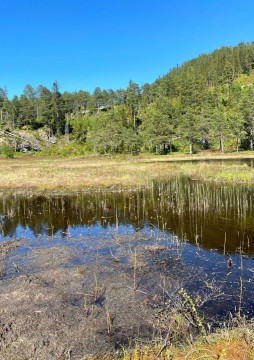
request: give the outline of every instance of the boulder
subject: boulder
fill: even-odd
[[[39,151],[43,149],[43,148],[41,145],[39,140],[35,138],[35,136],[29,133],[25,133],[20,131],[14,134],[17,135],[16,140],[16,148],[19,152],[20,151],[22,150],[24,153],[24,149],[30,150],[34,150]]]

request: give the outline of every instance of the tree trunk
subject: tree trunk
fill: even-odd
[[[66,141],[69,142],[69,125],[68,118],[65,125],[65,133]]]
[[[220,149],[223,153],[224,151],[224,140],[222,132],[220,135]]]
[[[251,129],[250,134],[250,150],[253,150],[253,129]]]
[[[133,120],[133,128],[135,134],[136,132],[136,116],[134,111]]]
[[[192,139],[190,139],[189,142],[189,154],[191,154],[192,156],[193,152],[193,146]]]

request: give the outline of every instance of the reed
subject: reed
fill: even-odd
[[[240,281],[239,294],[239,300],[238,313],[238,317],[241,318],[242,305],[243,299],[243,282],[242,277],[240,277]]]
[[[226,233],[225,231],[224,244],[224,248],[223,253],[225,257],[226,254],[226,244],[227,238]]]
[[[112,336],[113,334],[113,319],[109,309],[106,309],[106,320],[107,332],[109,336]]]
[[[137,255],[136,248],[134,249],[133,258],[133,288],[135,292],[137,288]]]

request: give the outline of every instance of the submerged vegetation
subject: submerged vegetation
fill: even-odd
[[[253,284],[252,280],[254,247],[252,242],[253,230],[253,200],[247,186],[233,186],[189,181],[185,176],[163,182],[155,181],[151,189],[129,192],[97,192],[67,196],[38,196],[2,195],[0,203],[0,228],[3,239],[20,235],[16,245],[6,240],[1,256],[7,257],[3,263],[0,304],[5,310],[1,319],[13,318],[13,325],[6,335],[1,350],[4,358],[11,354],[21,359],[32,358],[35,353],[38,358],[47,358],[48,353],[55,352],[63,360],[74,359],[198,359],[203,356],[208,359],[222,358],[227,359],[250,359],[253,354],[253,323],[250,319],[254,311],[252,304]],[[20,251],[6,254],[8,246],[19,246]],[[44,346],[29,346],[36,341]],[[45,341],[50,337],[54,336],[54,341]],[[9,297],[10,288],[14,296]],[[228,262],[232,258],[233,265]]]

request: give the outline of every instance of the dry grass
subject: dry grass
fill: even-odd
[[[137,164],[126,163],[118,160],[104,159],[97,158],[79,159],[43,158],[43,159],[31,157],[27,159],[22,158],[7,160],[0,160],[0,188],[5,189],[23,189],[35,191],[70,191],[109,188],[131,187],[143,185],[145,180],[142,176],[142,168],[137,173]]]
[[[253,323],[247,323],[244,322],[230,330],[226,329],[219,330],[219,331],[205,337],[200,338],[190,345],[184,346],[180,349],[174,346],[168,346],[163,350],[163,345],[151,348],[136,349],[122,358],[126,360],[165,359],[178,360],[196,360],[200,359],[211,360],[215,359],[226,360],[254,360],[254,332]]]
[[[232,165],[211,164],[207,163],[202,164],[182,163],[173,162],[170,160],[182,160],[182,157],[169,156],[112,158],[96,156],[84,158],[48,158],[32,157],[9,159],[0,159],[0,189],[5,190],[13,190],[39,192],[59,192],[84,191],[104,189],[112,189],[135,188],[149,185],[150,181],[156,178],[170,177],[179,174],[185,174],[196,180],[206,180],[236,182],[244,182],[249,183],[254,181],[254,170],[245,165],[236,166]],[[187,157],[184,159],[194,159],[194,157]],[[211,154],[207,158],[211,159]]]
[[[128,360],[153,360],[157,359],[164,360],[168,359],[173,360],[219,360],[254,360],[254,332],[253,327],[248,325],[249,326],[241,326],[237,327],[232,330],[221,330],[215,333],[197,340],[193,344],[180,347],[167,345],[164,349],[164,345],[159,343],[153,346],[138,346],[132,350],[126,350],[123,355],[116,355],[106,354],[99,356],[86,357],[87,360],[117,359]]]

